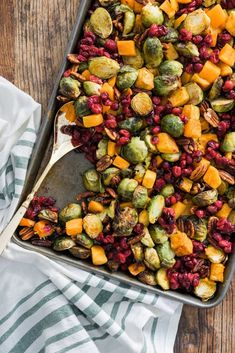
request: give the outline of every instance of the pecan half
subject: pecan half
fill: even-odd
[[[115,199],[118,197],[117,193],[111,188],[106,188],[106,192],[112,197]]]
[[[59,94],[56,98],[57,100],[63,103],[66,103],[70,101],[70,98],[60,95]]]
[[[209,108],[208,108],[206,112],[204,112],[204,116],[203,114],[205,120],[213,127],[215,127],[215,128],[219,126],[219,122],[220,122],[219,118],[217,114],[213,109]]]
[[[112,164],[113,160],[109,155],[106,155],[100,159],[96,164],[96,170],[99,172],[101,172],[105,170]]]
[[[76,198],[77,201],[80,201],[81,199],[91,197],[95,195],[95,192],[89,191],[85,192],[83,192],[77,195]]]
[[[85,82],[86,80],[87,79],[80,74],[74,71],[71,71],[70,77],[71,76],[81,82]]]
[[[197,181],[198,180],[206,173],[207,167],[205,164],[200,164],[199,166],[194,169],[190,176],[190,179],[194,181]]]
[[[77,54],[68,54],[67,57],[67,59],[70,63],[75,64],[79,64],[80,62],[77,57]]]
[[[118,137],[119,137],[118,133],[105,127],[104,128],[105,132],[109,138],[113,141],[117,141]]]
[[[227,181],[230,185],[234,185],[235,183],[235,179],[232,175],[227,172],[223,170],[219,170],[219,174],[222,180]]]
[[[193,238],[195,233],[195,228],[193,222],[189,219],[181,217],[177,220],[177,226],[180,231],[185,233],[191,238]]]
[[[217,223],[219,219],[217,217],[213,216],[209,218],[208,223],[208,234],[211,235],[216,227]]]
[[[202,115],[206,112],[209,107],[210,109],[210,106],[208,102],[207,101],[203,101],[200,106],[200,111]]]
[[[26,227],[22,228],[19,232],[19,236],[21,237],[21,239],[25,241],[28,240],[33,237],[34,233],[34,231],[32,227]]]
[[[137,235],[129,239],[128,242],[129,245],[132,245],[140,241],[144,236],[144,232],[142,233]]]

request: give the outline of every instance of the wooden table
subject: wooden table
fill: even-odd
[[[0,41],[0,74],[7,78],[20,88],[32,95],[34,99],[41,103],[44,112],[53,87],[53,83],[57,73],[69,35],[73,26],[78,8],[79,0],[0,0],[0,26],[1,30]],[[231,353],[235,351],[235,301],[232,296],[235,291],[235,280],[223,303],[214,309],[208,310],[199,310],[188,306],[184,307],[175,346],[175,353]]]

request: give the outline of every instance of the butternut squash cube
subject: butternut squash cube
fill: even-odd
[[[114,90],[112,86],[110,85],[108,84],[110,83],[105,82],[101,88],[101,93],[105,92],[108,93],[110,99],[113,100],[114,100]]]
[[[210,165],[206,172],[203,178],[204,182],[211,187],[211,188],[216,189],[220,186],[221,182],[221,179],[218,171],[215,167],[211,166]]]
[[[32,220],[27,218],[22,218],[19,224],[19,226],[26,227],[33,227],[35,225],[35,221]]]
[[[192,187],[193,183],[193,181],[185,177],[183,177],[181,183],[180,181],[179,187],[181,190],[186,192],[189,193]]]
[[[133,204],[131,203],[133,202],[127,201],[125,202],[121,202],[120,204],[120,208],[123,209],[127,207],[132,208],[134,208]]]
[[[125,41],[117,41],[117,43],[118,51],[119,55],[128,56],[136,56],[136,52],[135,43],[133,40],[129,40]]]
[[[100,213],[104,210],[104,206],[99,202],[92,200],[91,200],[88,205],[88,208],[89,212],[94,213]]]
[[[177,29],[185,19],[187,16],[187,14],[182,14],[181,16],[177,18],[174,22],[174,28]]]
[[[93,115],[88,115],[83,117],[83,123],[84,127],[88,128],[98,126],[102,124],[103,122],[103,115],[101,114],[91,114]]]
[[[160,153],[178,153],[179,151],[179,149],[175,141],[169,134],[165,133],[159,133],[158,135],[158,139],[157,148]]]
[[[216,28],[214,28],[211,26],[210,25],[206,32],[211,35],[212,39],[212,42],[211,47],[215,47],[216,46],[218,34],[220,33],[220,29]]]
[[[112,87],[114,87],[116,83],[117,77],[118,76],[115,76],[113,77],[108,80],[108,84]]]
[[[210,280],[216,281],[219,282],[223,282],[224,280],[224,272],[225,266],[223,264],[219,263],[211,263],[210,272]]]
[[[186,88],[184,87],[180,87],[182,88],[179,88],[175,91],[172,94],[169,98],[169,100],[173,106],[174,107],[178,107],[182,106],[187,103],[189,99],[189,95]]]
[[[183,4],[187,4],[191,2],[193,0],[177,0],[178,3]]]
[[[112,157],[115,155],[115,151],[116,143],[112,141],[108,141],[108,145],[107,150],[108,155]]]
[[[129,167],[130,163],[121,157],[120,156],[116,156],[113,162],[113,165],[121,169],[125,169]]]
[[[207,130],[211,127],[210,126],[208,122],[203,118],[201,116],[200,120],[201,126],[202,131]]]
[[[205,90],[211,85],[209,84],[211,83],[206,80],[200,77],[199,74],[196,73],[192,76],[191,81],[198,83],[198,85],[203,89],[201,90]]]
[[[138,2],[134,0],[134,12],[138,14],[141,13],[142,9],[144,5],[139,3],[140,2]]]
[[[110,111],[110,106],[108,106],[102,105],[102,113],[104,114]]]
[[[201,126],[200,121],[201,120],[192,118],[188,120],[189,121],[185,124],[184,131],[184,136],[187,137],[196,138],[194,139],[200,138],[201,134]]]
[[[181,81],[183,85],[184,85],[190,82],[192,78],[193,75],[189,73],[185,72],[184,72],[181,77]]]
[[[121,0],[121,4],[122,4],[129,6],[132,10],[134,7],[134,0]]]
[[[221,70],[220,74],[222,77],[230,75],[232,75],[233,71],[231,67],[228,65],[222,62],[220,62],[217,64],[218,66]]]
[[[202,134],[201,137],[200,136],[198,143],[199,141],[199,148],[204,154],[206,147],[207,143],[210,141],[214,141],[218,142],[218,138],[216,134],[208,133],[206,134]]]
[[[224,203],[222,207],[216,214],[217,217],[222,218],[228,218],[229,214],[231,213],[232,209],[227,203]]]
[[[177,12],[179,9],[178,1],[176,0],[169,0],[170,4],[173,9],[173,10]]]
[[[82,72],[82,76],[87,80],[91,79],[90,78],[90,71],[89,70],[85,70]]]
[[[216,65],[210,61],[208,59],[204,65],[200,73],[199,74],[200,77],[206,80],[210,83],[212,83],[219,77],[220,73],[220,68]]]
[[[149,218],[148,211],[146,210],[142,210],[139,214],[139,223],[140,223],[147,227],[149,224]]]
[[[233,47],[227,43],[221,50],[219,54],[219,59],[223,62],[229,66],[233,66],[235,62],[235,49],[233,49]]]
[[[185,233],[178,231],[177,232],[171,235],[170,237],[171,247],[174,252],[175,252],[176,256],[184,256],[189,255],[193,253],[193,245],[192,241]]]
[[[155,157],[157,168],[163,161],[163,160],[161,156],[159,154],[157,157],[156,155],[156,159]]]
[[[175,212],[175,217],[176,219],[180,217],[182,215],[186,208],[186,205],[183,203],[179,201],[177,202],[172,206],[171,207]]]
[[[69,221],[67,221],[65,225],[66,229],[66,234],[70,236],[73,236],[82,233],[83,226],[83,222],[82,218],[76,218],[78,219],[73,219]]]
[[[164,52],[165,54],[166,59],[170,60],[174,60],[178,58],[179,56],[177,52],[172,43],[167,43],[166,46],[166,51]]]
[[[191,210],[193,206],[194,206],[192,201],[190,200],[184,200],[183,202],[185,205],[186,206],[184,210],[181,214],[181,216],[187,216],[192,215],[192,214]]]
[[[152,189],[156,180],[157,175],[156,172],[149,170],[147,170],[144,176],[142,183],[142,185],[148,189]]]
[[[183,109],[182,114],[186,116],[188,119],[188,120],[192,119],[199,120],[200,116],[200,112],[199,107],[193,105],[191,104],[187,104],[189,105],[185,105]]]
[[[231,11],[226,22],[225,29],[233,36],[235,36],[235,12],[233,11]]]
[[[145,266],[144,264],[138,263],[133,263],[129,265],[128,268],[129,272],[134,276],[136,276],[140,273],[144,271],[146,267]]]
[[[223,10],[220,4],[218,4],[212,8],[207,12],[207,16],[211,19],[211,26],[215,28],[219,28],[220,27],[224,28],[224,27],[226,23],[227,17],[228,17],[226,11]]]
[[[170,18],[174,16],[176,12],[172,6],[169,0],[166,0],[161,4],[160,9],[165,12],[168,16]]]
[[[106,263],[107,263],[108,260],[106,256],[104,248],[98,245],[94,245],[93,247],[92,245],[91,251],[92,263],[95,265],[102,265]]]
[[[139,69],[138,74],[137,81],[136,79],[135,85],[136,87],[141,89],[152,90],[154,87],[154,76],[152,72],[147,69],[148,68],[142,67],[144,68]]]

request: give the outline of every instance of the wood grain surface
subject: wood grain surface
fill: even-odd
[[[1,30],[0,41],[0,74],[31,95],[36,100],[41,103],[44,112],[51,93],[54,79],[58,71],[65,48],[78,11],[79,0],[0,0],[0,26]],[[235,291],[235,280],[223,303],[214,309],[206,310],[199,310],[188,306],[184,306],[174,350],[175,353],[231,353],[235,351],[235,301],[232,296]]]

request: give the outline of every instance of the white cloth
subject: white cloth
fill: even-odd
[[[128,285],[111,280],[62,263],[53,261],[35,252],[25,250],[15,244],[11,243],[0,258],[1,279],[0,294],[0,353],[66,353],[81,352],[104,353],[108,352],[117,353],[173,353],[173,347],[182,307],[178,302],[174,302],[145,291],[133,288]],[[5,80],[0,80],[7,92],[7,99],[13,101],[15,96],[17,102],[6,106],[0,90],[0,111],[4,112],[4,107],[8,109],[0,116],[4,123],[0,125],[0,146],[3,140],[1,136],[6,136],[5,126],[10,132],[14,131],[12,138],[13,144],[8,148],[9,158],[12,154],[12,150],[18,145],[18,156],[22,157],[18,143],[31,123],[37,131],[39,123],[39,105]],[[7,199],[1,206],[1,226],[5,225],[10,217],[9,212],[12,212],[11,200]],[[13,168],[13,182],[19,178],[18,174],[19,168]],[[14,124],[19,116],[23,123]],[[3,159],[8,162],[7,153],[3,153]],[[0,194],[5,186],[1,183]],[[30,156],[33,144],[27,154]],[[2,154],[0,154],[0,163],[2,164]],[[25,104],[25,95],[28,100]]]

